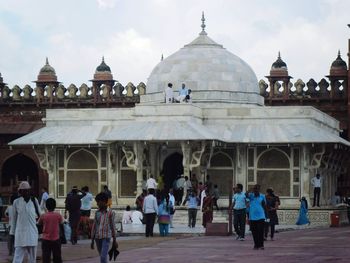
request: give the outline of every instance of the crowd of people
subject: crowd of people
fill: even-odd
[[[31,193],[31,185],[25,181],[19,184],[18,192],[11,197],[10,204],[4,213],[10,218],[9,249],[9,254],[13,256],[13,263],[22,262],[26,254],[29,262],[36,262],[36,253],[39,236],[41,237],[42,255],[43,262],[50,262],[52,256],[55,262],[62,262],[61,251],[61,245],[67,238],[74,246],[78,241],[78,233],[86,233],[91,240],[91,248],[94,249],[95,245],[100,256],[100,262],[108,262],[107,257],[116,257],[119,253],[116,239],[115,218],[115,213],[111,208],[112,192],[105,186],[102,192],[96,195],[95,200],[98,208],[92,221],[90,220],[92,204],[94,199],[87,185],[80,190],[74,185],[66,197],[64,216],[55,211],[57,201],[50,197],[46,188],[42,188],[40,203]],[[130,205],[126,206],[122,219],[123,224],[145,225],[145,237],[152,237],[155,223],[158,223],[160,236],[169,236],[169,229],[173,227],[173,217],[176,212],[176,206],[187,206],[188,216],[188,228],[196,228],[198,210],[202,212],[202,225],[205,229],[208,223],[212,223],[214,207],[219,210],[218,201],[220,197],[218,185],[212,183],[208,174],[204,183],[198,181],[197,176],[193,174],[189,177],[181,175],[175,179],[170,189],[166,189],[161,183],[150,176],[145,183],[145,188],[135,201],[135,208],[133,212]],[[245,241],[246,225],[248,221],[254,242],[254,249],[260,250],[264,248],[264,240],[274,240],[275,226],[279,224],[277,211],[281,203],[280,199],[271,187],[267,189],[265,194],[261,193],[259,184],[245,192],[242,184],[238,184],[233,188],[232,205],[229,209],[233,214],[233,224],[236,235],[236,240]],[[306,197],[301,197],[299,214],[296,224],[300,225],[311,224],[308,215],[308,203]],[[68,219],[70,236],[66,237],[64,224]],[[314,186],[320,188],[322,184],[316,182]],[[315,200],[313,205],[319,205],[319,201]],[[315,179],[320,180],[320,176],[316,174]],[[317,188],[316,195],[321,191]]]

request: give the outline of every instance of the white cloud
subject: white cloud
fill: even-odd
[[[117,2],[119,1],[117,0],[97,0],[97,1],[99,8],[103,8],[101,9],[108,8],[113,8],[115,7]]]
[[[283,58],[288,65],[290,75],[304,80],[311,78],[319,79],[328,74],[329,67],[340,49],[343,58],[346,62],[347,42],[350,32],[346,25],[348,20],[349,1],[335,0],[284,1],[238,0],[234,1],[220,0],[215,1],[207,0],[134,0],[130,1],[110,0],[98,0],[94,1],[78,0],[73,1],[63,0],[53,3],[42,0],[28,3],[18,0],[0,2],[0,33],[2,37],[0,44],[0,71],[6,81],[12,85],[17,84],[24,85],[35,79],[47,56],[55,69],[59,79],[67,85],[74,83],[78,85],[92,78],[95,69],[99,64],[103,54],[116,79],[124,85],[130,81],[136,83],[141,81],[146,82],[151,71],[159,61],[162,53],[167,57],[195,38],[200,31],[201,11],[205,12],[207,26],[206,30],[211,38],[249,63],[259,79],[267,75],[280,50]]]

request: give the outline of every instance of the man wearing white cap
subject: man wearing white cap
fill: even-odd
[[[15,252],[13,260],[13,263],[22,263],[26,253],[28,256],[28,263],[36,263],[36,256],[38,241],[38,232],[36,224],[36,218],[38,213],[40,213],[39,204],[36,198],[31,198],[30,192],[31,188],[29,183],[25,181],[20,183],[18,190],[21,197],[16,199],[13,203],[13,215],[11,224],[10,235],[15,235]]]

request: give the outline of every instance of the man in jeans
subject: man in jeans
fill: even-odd
[[[190,191],[187,199],[188,201],[188,227],[190,227],[194,228],[196,223],[197,213],[199,198],[197,197],[197,193],[193,192],[195,191]]]
[[[154,195],[154,189],[150,188],[148,191],[148,195],[145,198],[143,204],[143,210],[145,221],[146,226],[145,231],[145,236],[148,237],[150,236],[153,237],[153,230],[155,222],[156,217],[158,213],[158,206],[156,197]]]
[[[233,208],[234,224],[234,228],[237,235],[236,240],[244,241],[245,239],[245,232],[246,216],[247,200],[245,192],[243,192],[243,186],[242,184],[238,184],[236,185],[235,194],[233,195],[232,204]]]

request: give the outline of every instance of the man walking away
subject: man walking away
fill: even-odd
[[[143,211],[145,218],[146,229],[145,230],[145,236],[148,237],[150,236],[153,237],[153,230],[155,222],[155,219],[158,212],[157,198],[154,195],[154,189],[150,189],[148,190],[149,194],[145,197],[143,204]]]
[[[234,223],[234,228],[237,235],[236,240],[244,241],[245,239],[245,234],[246,216],[247,200],[245,192],[243,192],[243,186],[242,184],[238,184],[236,185],[235,194],[233,195],[232,202],[233,209]]]

